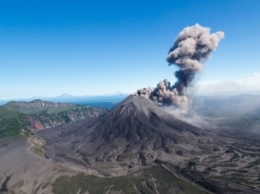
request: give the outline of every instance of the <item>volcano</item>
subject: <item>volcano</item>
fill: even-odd
[[[53,130],[48,130],[48,133],[44,132],[39,135],[46,140],[46,157],[53,158],[59,161],[72,161],[80,163],[85,166],[93,168],[99,162],[104,162],[118,165],[123,164],[130,170],[136,167],[150,165],[159,160],[175,162],[183,162],[183,158],[188,157],[196,153],[199,154],[202,150],[207,151],[211,151],[215,148],[209,146],[213,140],[214,134],[208,131],[190,125],[175,118],[174,116],[144,97],[131,95],[109,112],[100,118],[89,121],[85,121],[64,125]]]
[[[177,119],[162,107],[158,106],[148,99],[142,96],[130,95],[113,109],[102,116],[91,120],[83,120],[59,126],[54,128],[39,132],[38,136],[45,140],[46,144],[44,148],[46,157],[56,161],[75,166],[91,174],[111,177],[127,175],[136,172],[141,169],[163,164],[169,164],[173,170],[181,176],[183,176],[213,192],[222,193],[227,190],[231,193],[255,193],[254,191],[257,187],[255,182],[259,176],[254,169],[258,164],[259,148],[259,144],[252,144],[247,140],[235,139],[231,137],[220,134],[211,130],[202,129]],[[244,173],[243,176],[251,180],[251,183],[243,179],[233,179],[240,173]],[[247,170],[240,171],[242,166]],[[233,171],[237,174],[229,173]]]

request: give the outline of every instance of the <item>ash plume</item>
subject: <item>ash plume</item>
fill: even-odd
[[[210,57],[211,52],[215,50],[219,44],[220,40],[224,38],[224,32],[219,31],[215,33],[210,33],[210,28],[200,26],[199,24],[195,24],[195,25],[184,28],[179,34],[175,40],[173,45],[168,52],[167,61],[170,65],[175,65],[180,68],[175,72],[175,76],[177,80],[173,86],[168,80],[160,81],[155,89],[147,88],[142,89],[137,91],[137,95],[141,95],[146,97],[157,103],[162,105],[166,105],[187,106],[189,102],[189,98],[187,96],[187,89],[190,85],[194,79],[197,73],[202,70],[202,63]]]

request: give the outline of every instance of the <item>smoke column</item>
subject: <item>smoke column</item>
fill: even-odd
[[[167,58],[167,62],[171,65],[176,65],[180,69],[174,73],[177,80],[172,87],[168,80],[160,81],[157,86],[154,90],[150,88],[146,88],[137,91],[137,95],[145,96],[150,99],[156,103],[164,105],[170,105],[185,106],[188,104],[189,100],[186,94],[187,89],[190,85],[194,79],[196,75],[202,68],[202,63],[210,57],[211,52],[215,50],[219,44],[220,40],[224,38],[224,33],[220,31],[215,33],[210,33],[210,28],[200,26],[199,24],[195,24],[194,26],[190,26],[183,29],[179,34],[174,42],[173,46],[169,50]]]

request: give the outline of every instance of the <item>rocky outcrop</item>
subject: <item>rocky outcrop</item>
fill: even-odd
[[[94,107],[93,107],[74,106],[74,107],[66,111],[54,113],[56,112],[51,110],[41,114],[31,115],[28,116],[28,121],[30,122],[30,126],[29,128],[31,132],[35,132],[48,128],[54,127],[62,124],[80,120],[98,117],[106,112],[105,111],[105,110],[100,108]]]

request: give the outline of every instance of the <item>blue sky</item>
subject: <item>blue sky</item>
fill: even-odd
[[[35,96],[57,96],[63,93],[68,93],[72,95],[89,95],[112,94],[116,92],[131,93],[140,88],[151,86],[152,87],[165,78],[174,83],[175,79],[173,73],[177,68],[173,66],[168,66],[166,60],[167,54],[176,37],[183,28],[198,23],[203,26],[211,28],[211,32],[224,31],[225,37],[205,65],[203,71],[198,77],[194,89],[198,94],[214,94],[258,93],[260,89],[260,66],[259,62],[260,28],[260,1],[256,0],[164,0],[140,0],[122,1],[118,0],[76,1],[66,0],[62,1],[52,0],[0,0],[0,99],[28,97]]]

